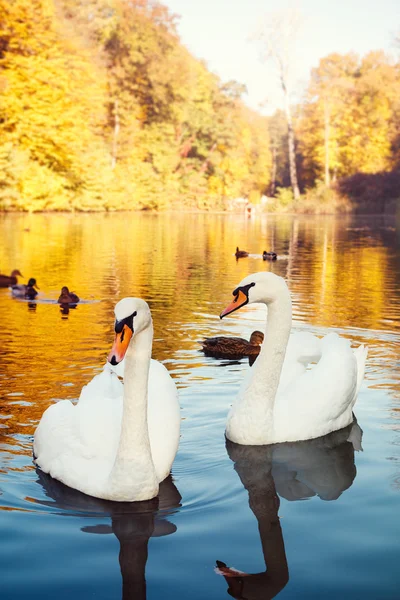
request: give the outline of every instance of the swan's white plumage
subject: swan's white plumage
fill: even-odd
[[[318,437],[349,425],[353,421],[352,409],[356,400],[358,371],[364,370],[364,365],[358,365],[357,358],[352,349],[348,340],[341,338],[333,332],[321,340],[321,356],[316,365],[300,374],[292,379],[288,385],[284,386],[284,379],[281,379],[274,405],[274,434],[278,439],[286,438],[286,441],[296,441],[300,439],[309,439]],[[298,437],[300,432],[303,437]]]
[[[50,406],[43,415],[34,436],[34,452],[37,464],[47,473],[69,486],[94,496],[103,498],[120,499],[109,495],[107,490],[110,486],[110,475],[116,460],[121,433],[124,385],[119,379],[113,367],[108,362],[100,374],[95,376],[82,390],[77,405],[65,400]],[[161,363],[151,359],[149,368],[147,414],[151,454],[157,481],[160,482],[168,476],[178,447],[180,426],[180,411],[176,387],[167,370]],[[122,374],[124,366],[118,365],[118,372]]]
[[[264,302],[270,306],[265,337],[258,359],[245,379],[228,415],[227,438],[239,444],[256,445],[305,440],[319,437],[347,426],[354,420],[352,411],[364,374],[367,350],[363,345],[353,351],[349,340],[340,337],[334,332],[321,339],[308,333],[296,333],[289,337],[291,322],[290,297],[284,280],[271,273],[264,272],[248,276],[237,287],[245,286],[255,281],[255,286],[249,288],[249,302]]]

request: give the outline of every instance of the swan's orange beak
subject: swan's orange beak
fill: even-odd
[[[116,334],[112,348],[108,356],[108,360],[112,365],[116,365],[122,361],[126,353],[130,341],[133,334],[132,330],[125,324],[123,327],[121,332]]]
[[[248,297],[243,291],[239,290],[238,293],[232,303],[231,303],[221,312],[220,317],[221,319],[225,316],[237,310],[244,305],[248,303]]]

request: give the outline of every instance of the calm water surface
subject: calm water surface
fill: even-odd
[[[0,272],[19,268],[26,278],[36,277],[41,291],[37,304],[11,299],[8,289],[0,289],[0,597],[6,599],[181,599],[266,598],[389,599],[399,598],[400,484],[400,387],[399,364],[400,319],[400,232],[390,220],[274,217],[245,219],[241,216],[120,214],[116,215],[28,215],[0,217]],[[145,503],[121,504],[95,500],[63,486],[35,469],[32,459],[32,434],[45,408],[58,399],[77,400],[81,387],[100,370],[113,339],[113,305],[124,295],[140,296],[150,302],[155,326],[153,357],[164,362],[181,390],[182,436],[171,479],[162,484],[159,498]],[[287,279],[294,300],[294,329],[323,335],[330,329],[369,346],[366,377],[354,411],[362,431],[362,452],[358,450],[361,430],[344,430],[320,440],[258,448],[226,444],[224,434],[225,416],[248,366],[246,359],[235,362],[204,357],[197,342],[205,336],[220,334],[249,336],[253,329],[264,327],[266,310],[252,306],[221,322],[217,316],[230,299],[232,290],[245,275],[260,270],[271,270]],[[63,284],[71,287],[85,302],[64,315],[55,301]],[[217,559],[250,575],[226,579],[213,571]],[[276,263],[264,263],[259,256],[263,250],[275,250],[280,256]],[[236,244],[255,255],[237,262],[233,255]]]

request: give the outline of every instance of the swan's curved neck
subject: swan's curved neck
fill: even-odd
[[[111,475],[112,487],[135,500],[148,499],[158,494],[158,484],[152,459],[148,430],[147,414],[148,382],[153,336],[153,327],[151,322],[148,327],[133,337],[127,351],[125,359],[123,410],[121,432],[117,454]]]
[[[264,339],[258,359],[254,367],[254,371],[251,383],[249,387],[253,387],[256,383],[257,392],[255,396],[251,394],[253,398],[258,399],[272,408],[278,387],[286,350],[291,328],[292,318],[291,300],[289,292],[285,290],[277,299],[267,304],[268,308],[267,321]]]
[[[241,444],[255,445],[264,444],[266,439],[273,439],[273,410],[291,327],[291,301],[289,292],[286,287],[273,302],[268,302],[268,314],[264,340],[249,383],[233,405],[228,417],[226,432],[228,439]]]

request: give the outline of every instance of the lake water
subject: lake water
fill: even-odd
[[[127,214],[106,215],[26,215],[0,216],[0,272],[19,268],[26,279],[35,276],[41,291],[37,304],[11,299],[9,290],[0,288],[0,597],[6,599],[206,599],[241,598],[251,600],[272,598],[389,599],[399,598],[400,520],[400,387],[399,364],[400,318],[400,233],[392,220],[380,218],[251,217],[215,215]],[[35,469],[32,459],[32,435],[44,409],[58,398],[76,400],[82,387],[101,369],[113,339],[113,305],[126,294],[146,298],[152,310],[155,332],[152,357],[164,362],[179,387],[182,419],[181,440],[171,478],[162,485],[159,498],[145,503],[123,504],[98,501],[65,487]],[[287,278],[294,302],[293,329],[323,335],[330,329],[369,347],[365,379],[355,407],[363,450],[356,452],[360,434],[353,446],[349,429],[316,441],[257,448],[226,443],[224,433],[226,414],[248,366],[247,358],[233,362],[203,356],[198,340],[216,334],[249,336],[253,330],[265,327],[265,309],[249,306],[221,322],[217,316],[230,300],[232,291],[245,275],[267,269]],[[64,284],[85,300],[66,315],[55,302]],[[251,575],[226,579],[214,571],[217,560]],[[280,257],[274,264],[261,261],[262,250],[275,250]],[[254,255],[236,262],[233,254],[237,244]]]

